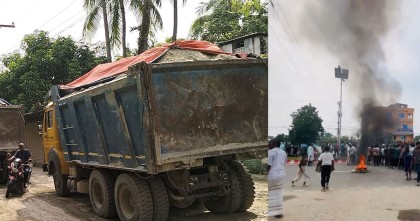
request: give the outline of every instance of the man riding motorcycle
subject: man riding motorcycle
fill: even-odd
[[[19,146],[19,151],[17,151],[10,159],[9,158],[10,162],[16,158],[17,158],[21,159],[24,164],[26,164],[23,171],[24,175],[25,186],[26,188],[26,184],[30,184],[29,180],[30,172],[31,174],[31,169],[28,165],[32,160],[30,151],[24,147],[24,143],[20,143]]]

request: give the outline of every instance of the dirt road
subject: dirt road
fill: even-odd
[[[40,168],[34,168],[31,183],[23,196],[12,196],[8,199],[5,198],[5,186],[0,186],[0,220],[5,221],[26,221],[30,220],[37,221],[49,220],[72,221],[82,220],[97,221],[104,221],[109,219],[104,219],[95,215],[91,207],[88,194],[80,194],[76,193],[64,198],[56,196],[54,189],[52,177],[48,177]],[[234,221],[249,221],[247,220],[258,221],[267,220],[267,176],[253,176],[255,181],[256,193],[256,197],[254,203],[248,212],[228,215],[213,214],[198,205],[194,209],[176,210],[171,208],[169,220],[174,221],[200,220],[207,221],[225,220]],[[119,219],[110,219],[115,221]]]

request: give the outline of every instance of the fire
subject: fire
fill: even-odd
[[[356,170],[367,170],[367,167],[365,163],[365,155],[360,155],[359,159],[359,163],[356,167]]]

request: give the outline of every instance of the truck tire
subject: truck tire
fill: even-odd
[[[189,207],[193,205],[195,201],[195,198],[186,198],[188,199],[180,200],[172,200],[171,205],[176,208],[180,209],[184,209]]]
[[[67,185],[67,181],[68,177],[67,175],[62,175],[61,170],[60,162],[58,157],[56,153],[54,151],[50,151],[48,158],[49,160],[49,174],[52,174],[54,181],[55,190],[57,195],[61,197],[68,196],[70,192],[70,191]]]
[[[114,189],[115,179],[111,174],[106,171],[102,170],[95,170],[90,174],[89,181],[89,195],[91,204],[94,211],[97,215],[102,217],[107,218],[113,217],[117,215],[114,198]]]
[[[210,197],[204,202],[204,204],[208,210],[214,213],[224,214],[228,214],[236,212],[239,208],[241,204],[242,199],[241,198],[241,192],[240,187],[239,180],[235,172],[231,172],[230,181],[230,190],[228,194],[222,196],[218,196]]]
[[[151,178],[146,180],[149,186],[152,197],[153,207],[153,221],[165,221],[168,219],[169,211],[169,201],[168,194],[166,188],[164,184],[159,176],[154,176]]]
[[[148,185],[146,181],[133,174],[124,173],[119,175],[116,181],[114,193],[115,203],[118,214],[121,221],[148,221],[152,220],[153,216],[153,206],[152,197]]]
[[[244,165],[238,161],[232,161],[231,167],[238,177],[241,191],[241,197],[242,199],[241,204],[237,212],[244,212],[251,207],[254,201],[255,194],[255,190],[254,183],[252,179],[251,175],[245,165]]]

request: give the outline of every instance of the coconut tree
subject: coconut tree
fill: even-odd
[[[84,24],[83,29],[83,35],[88,38],[92,38],[99,26],[101,18],[103,18],[103,22],[105,31],[105,38],[107,54],[107,58],[110,62],[111,60],[111,51],[110,36],[109,32],[107,8],[107,2],[104,0],[84,0],[84,4],[83,6],[87,12],[87,17]]]
[[[157,27],[161,29],[163,25],[162,24],[162,20],[157,7],[161,7],[161,0],[131,0],[130,5],[131,10],[136,14],[138,18],[141,18],[141,23],[138,28],[139,29],[138,48],[137,53],[139,54],[143,52],[148,49],[148,43],[151,26]]]
[[[178,17],[178,0],[172,0],[173,5],[174,9],[174,15],[173,32],[172,41],[175,41],[177,36]],[[186,2],[186,0],[185,0],[182,1],[184,7],[186,3]]]

